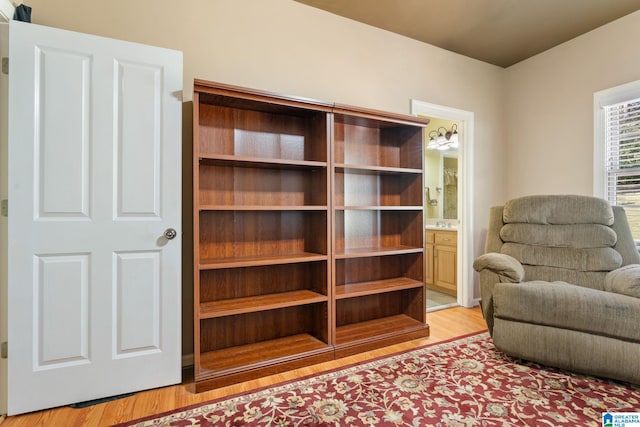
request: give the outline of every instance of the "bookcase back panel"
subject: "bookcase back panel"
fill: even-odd
[[[336,163],[369,166],[421,169],[423,163],[421,154],[422,150],[422,129],[412,126],[396,125],[392,127],[363,126],[359,124],[340,122],[340,116],[337,116],[334,128],[334,154]]]
[[[201,104],[199,112],[199,125],[198,129],[200,154],[216,154],[273,159],[327,161],[326,126],[326,115],[322,113],[304,116],[298,116],[239,109],[205,104]]]
[[[308,334],[326,342],[327,334],[327,304],[321,303],[260,312],[201,320],[200,348],[202,353],[231,347],[256,343],[299,334]]]
[[[419,320],[424,318],[421,307],[421,303],[423,300],[423,293],[421,289],[410,289],[401,291],[370,295],[355,298],[341,299],[336,301],[336,326],[338,327],[401,314]]]
[[[341,169],[335,172],[335,194],[334,199],[337,206],[422,206],[422,176],[418,174],[383,174]]]
[[[312,168],[290,169],[258,168],[209,165],[201,165],[199,181],[199,205],[257,206],[262,205],[285,206],[327,206],[327,173],[326,168],[310,169]]]
[[[213,211],[200,213],[200,240],[199,251],[201,260],[210,259],[249,257],[271,255],[286,255],[307,252],[327,255],[327,212],[283,211]],[[318,235],[326,237],[319,239]]]
[[[327,261],[319,261],[318,262],[236,268],[232,268],[201,271],[200,276],[200,301],[205,302],[270,294],[280,292],[286,292],[306,289],[327,295]]]
[[[423,232],[422,211],[401,211],[395,212],[370,210],[348,210],[336,212],[334,225],[336,238],[335,249],[339,253],[368,248],[382,248],[406,247],[423,248]]]
[[[421,253],[399,255],[341,259],[336,260],[336,272],[335,274],[336,286],[364,282],[383,280],[393,278],[404,277],[419,281],[422,281],[422,269],[423,257]]]

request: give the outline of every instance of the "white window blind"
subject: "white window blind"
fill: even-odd
[[[605,120],[605,175],[606,197],[611,204],[624,207],[633,233],[634,239],[640,242],[640,98],[604,106]]]

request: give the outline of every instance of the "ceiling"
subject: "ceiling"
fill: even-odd
[[[345,17],[396,33],[473,58],[503,67],[507,67],[630,13],[640,9],[640,0],[296,0],[296,1]]]

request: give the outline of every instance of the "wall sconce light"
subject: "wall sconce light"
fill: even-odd
[[[427,145],[427,149],[445,151],[451,149],[457,149],[459,146],[459,138],[457,130],[457,124],[453,124],[451,130],[448,130],[444,127],[440,127],[436,130],[430,131],[429,134],[429,141]]]

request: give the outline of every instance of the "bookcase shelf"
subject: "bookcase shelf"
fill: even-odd
[[[376,246],[374,247],[361,247],[348,249],[342,252],[335,252],[334,257],[338,259],[374,257],[385,255],[393,255],[404,254],[421,253],[423,252],[422,248],[406,246]]]
[[[424,209],[423,206],[376,206],[372,205],[370,206],[335,206],[335,209],[339,211],[342,210],[377,210],[400,211],[404,210],[407,211],[420,211]]]
[[[289,206],[275,205],[270,206],[268,205],[200,205],[200,211],[240,211],[245,210],[249,211],[253,210],[258,211],[288,211],[286,210],[295,211],[328,211],[328,206],[317,206],[293,205]]]
[[[225,316],[262,311],[320,302],[327,302],[327,296],[308,290],[298,290],[294,291],[231,299],[207,302],[200,303],[200,319]]]
[[[288,369],[334,359],[333,347],[312,335],[304,333],[243,345],[233,346],[219,350],[200,353],[200,375],[199,380],[196,384],[196,391],[199,392],[241,381],[247,377],[247,367],[251,365],[252,377],[266,376],[274,372],[272,368],[277,365]]]
[[[395,278],[385,279],[336,286],[335,298],[337,299],[350,298],[405,289],[419,288],[423,286],[422,282],[412,279],[404,277],[399,277]]]
[[[193,212],[194,228],[194,331],[195,390],[200,391],[427,335],[424,271],[423,169],[422,151],[424,119],[334,104],[198,80],[194,82]]]
[[[327,255],[318,254],[305,252],[306,253],[293,253],[282,255],[267,255],[257,256],[235,257],[200,259],[199,269],[204,270],[228,268],[237,268],[251,266],[259,266],[308,262],[328,259]]]
[[[394,167],[363,165],[337,163],[333,165],[337,171],[341,172],[345,171],[356,174],[358,173],[375,174],[409,174],[422,175],[422,169]]]
[[[229,166],[240,167],[261,168],[274,169],[318,169],[327,167],[327,162],[317,161],[293,160],[289,160],[274,158],[267,158],[240,156],[217,154],[201,154],[199,157],[200,165],[207,165]]]
[[[428,335],[428,327],[424,323],[412,317],[402,314],[398,314],[360,322],[347,324],[336,328],[336,345],[335,343],[336,358],[345,356],[370,349],[418,338]]]

